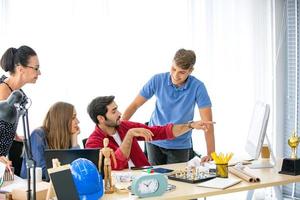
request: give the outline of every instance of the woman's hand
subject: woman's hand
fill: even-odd
[[[79,126],[76,130],[76,132],[72,133],[71,138],[71,143],[72,147],[76,147],[79,146],[78,143],[78,136],[80,133],[80,129]]]
[[[16,134],[14,140],[21,142],[23,142],[24,138],[24,136],[20,136]]]
[[[1,156],[0,158],[0,162],[1,162],[6,165],[6,167],[10,172],[12,176],[13,174],[11,170],[12,163],[9,159],[4,156]]]

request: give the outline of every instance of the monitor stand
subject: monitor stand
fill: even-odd
[[[267,135],[266,133],[266,137],[265,137],[267,141],[268,147],[270,152],[271,158],[267,159],[260,159],[252,161],[252,162],[248,167],[252,169],[267,168],[273,168],[274,166],[275,165],[271,163],[275,163],[275,157],[269,140]]]
[[[250,165],[247,166],[252,169],[268,168],[273,168],[274,166],[270,161],[269,159],[262,159],[253,161],[252,162]]]

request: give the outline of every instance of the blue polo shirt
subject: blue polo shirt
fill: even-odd
[[[155,75],[145,84],[140,92],[140,95],[149,100],[154,94],[156,98],[155,108],[150,118],[149,125],[164,125],[170,123],[179,124],[186,123],[194,119],[194,111],[196,103],[199,108],[211,107],[211,102],[209,96],[205,87],[204,83],[194,77],[190,75],[184,85],[177,87],[171,82],[170,72]],[[187,133],[173,140],[162,140],[150,142],[158,146],[169,149],[186,149],[192,147],[192,140],[191,136],[192,130]]]

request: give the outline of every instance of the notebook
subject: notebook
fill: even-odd
[[[202,187],[214,188],[219,189],[225,189],[229,187],[237,184],[241,182],[241,180],[240,179],[232,178],[217,178],[219,177],[212,179],[208,181],[207,181],[197,184],[197,186]]]

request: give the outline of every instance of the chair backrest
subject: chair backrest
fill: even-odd
[[[148,160],[148,155],[147,151],[146,142],[144,142],[144,151],[143,151],[145,155],[147,158]],[[146,126],[149,126],[149,121],[148,121],[144,123]]]
[[[86,138],[82,140],[83,146],[85,148],[86,143],[88,139],[89,138]]]
[[[22,159],[23,147],[23,142],[14,140],[9,151],[8,156],[9,160],[12,161],[12,165],[14,168],[14,173],[18,176],[20,176],[20,173],[22,165],[23,157]]]

